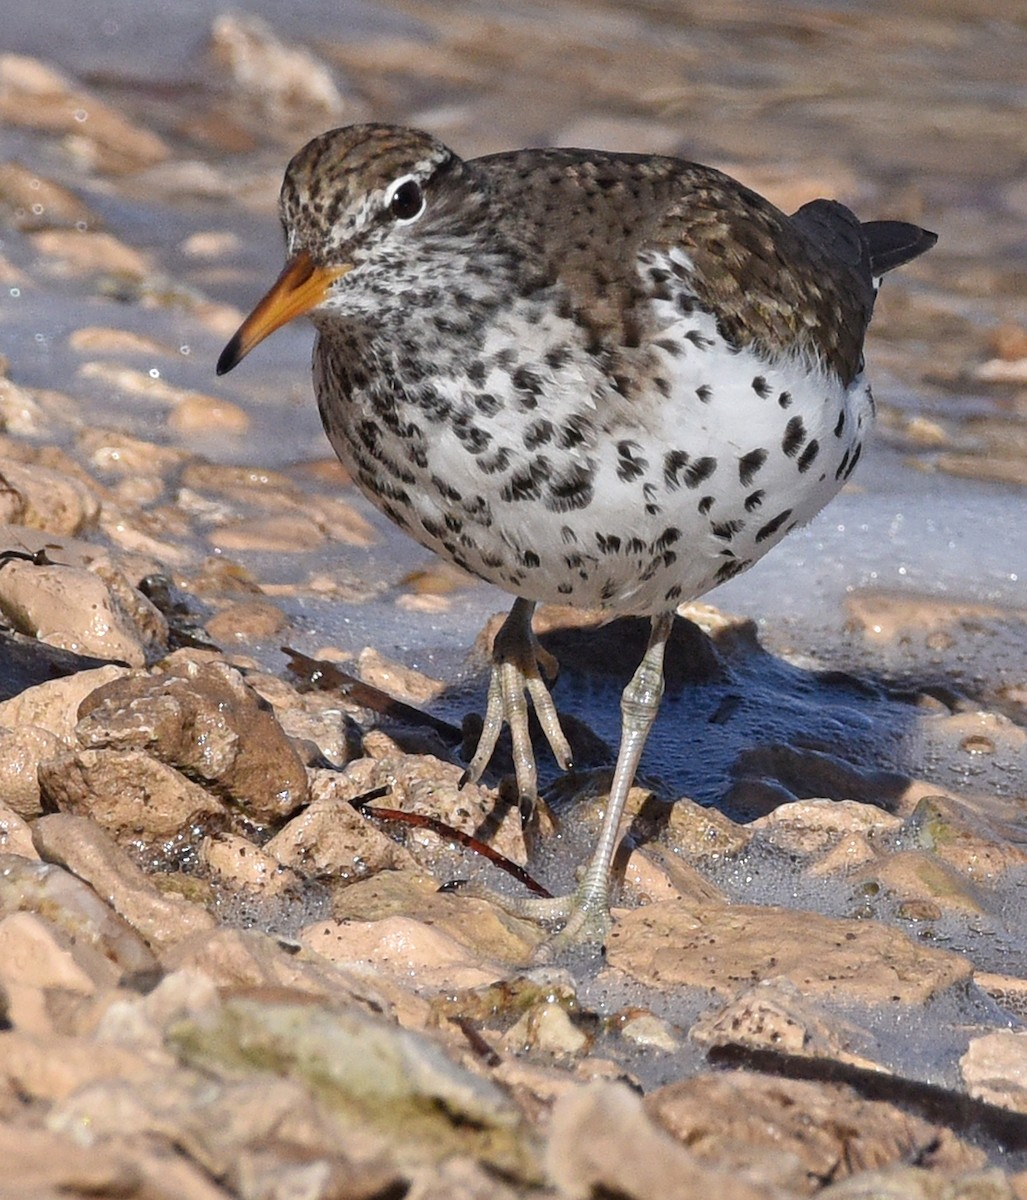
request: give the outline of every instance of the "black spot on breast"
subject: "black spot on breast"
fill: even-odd
[[[682,482],[679,478],[679,474],[688,465],[690,458],[687,452],[680,450],[673,450],[666,453],[663,465],[664,480],[668,488],[675,489],[679,488]]]
[[[744,560],[732,559],[722,564],[717,570],[715,579],[717,584],[725,582],[741,573],[751,565],[749,560]]]
[[[586,464],[578,463],[565,475],[552,480],[549,484],[545,501],[546,507],[552,511],[562,512],[585,508],[591,503],[593,495],[593,472]]]
[[[833,430],[834,435],[837,439],[841,437],[845,427],[846,419],[846,414],[843,408],[839,413],[838,418]]]
[[[540,455],[513,473],[502,489],[500,495],[505,501],[519,501],[537,499],[541,496],[542,488],[549,476],[549,462]]]
[[[772,389],[764,376],[758,375],[752,379],[751,386],[755,393],[762,399],[767,398],[770,394]]]
[[[806,432],[803,420],[798,416],[794,416],[786,425],[784,437],[782,441],[782,449],[786,456],[793,458],[806,438]]]
[[[719,539],[730,541],[744,526],[744,522],[737,520],[728,520],[728,521],[712,523],[710,527],[712,534]]]
[[[624,482],[629,482],[644,473],[648,466],[648,462],[641,454],[641,447],[637,442],[630,440],[622,440],[617,443],[617,450],[618,460],[616,470],[618,478]]]
[[[515,391],[517,404],[523,409],[527,410],[534,409],[538,404],[538,400],[544,389],[543,381],[538,374],[526,367],[520,366],[514,370],[511,376],[511,382]]]
[[[680,585],[674,584],[665,593],[665,601],[669,604],[675,604],[681,597],[683,589]]]
[[[571,357],[571,353],[568,347],[556,347],[546,352],[544,359],[548,367],[554,371],[558,371],[570,361]]]
[[[757,489],[746,498],[744,505],[747,512],[752,512],[761,506],[765,496],[765,492],[761,489]]]
[[[755,475],[765,462],[768,456],[767,450],[763,448],[758,448],[749,452],[740,458],[738,463],[739,479],[742,485],[748,487]]]
[[[786,390],[781,392],[778,397],[778,404],[782,409],[786,409],[790,407],[793,401],[791,393]]]
[[[616,535],[605,535],[596,531],[595,536],[598,550],[604,554],[615,554],[620,550],[621,544],[621,538]]]
[[[704,383],[695,389],[697,398],[703,403],[708,403],[712,396],[712,387]]]
[[[555,428],[552,422],[546,418],[541,418],[530,423],[523,436],[523,443],[526,449],[533,450],[551,440],[555,432]]]
[[[578,535],[569,525],[562,526],[560,531],[562,540],[567,544],[572,544],[578,542]]]
[[[818,440],[814,438],[809,442],[799,458],[797,464],[798,472],[805,473],[810,467],[815,460],[819,452],[819,444]]]
[[[509,464],[511,453],[506,447],[500,447],[485,455],[479,456],[476,460],[479,469],[485,474],[493,474],[506,469]]]
[[[563,449],[571,449],[584,443],[590,426],[589,419],[577,413],[567,419],[558,434],[558,444]]]
[[[502,406],[501,401],[494,395],[490,393],[478,393],[473,398],[473,402],[478,411],[483,415],[489,416],[494,414],[499,411]]]
[[[843,479],[848,479],[858,463],[861,454],[862,444],[857,444],[854,452],[843,474]]]
[[[704,515],[708,514],[714,503],[715,499],[712,495],[707,495],[700,500],[698,506],[698,512]]]
[[[767,539],[779,530],[788,520],[793,512],[791,508],[784,510],[759,529],[755,536],[755,541],[757,544]]]
[[[714,344],[712,339],[702,334],[695,330],[690,330],[685,333],[685,338],[695,346],[698,350],[705,350]]]
[[[717,465],[716,458],[705,456],[685,467],[685,482],[687,487],[691,489],[697,488],[699,484],[708,478],[715,472]]]

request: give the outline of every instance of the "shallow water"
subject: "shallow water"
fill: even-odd
[[[760,742],[828,748],[858,767],[895,770],[989,796],[1015,836],[1025,837],[1023,755],[980,761],[929,745],[908,694],[929,685],[991,704],[1027,682],[1024,489],[991,477],[995,450],[972,421],[992,421],[1023,440],[1027,419],[1027,381],[991,382],[979,369],[995,356],[997,330],[1027,328],[1023,101],[1027,30],[1020,2],[914,4],[637,3],[312,3],[285,7],[268,1],[241,9],[267,18],[280,38],[315,48],[348,100],[339,121],[366,116],[427,126],[468,155],[524,144],[584,144],[679,153],[724,167],[790,208],[822,192],[839,196],[868,218],[888,215],[920,221],[940,234],[937,250],[888,280],[868,350],[883,418],[877,439],[849,488],[813,523],[711,598],[718,608],[755,619],[764,651],[725,653],[722,680],[671,688],[643,766],[669,793],[720,804],[740,750]],[[0,160],[18,160],[77,191],[117,237],[150,255],[160,280],[143,296],[39,267],[41,255],[25,233],[7,225],[0,240],[5,265],[29,277],[0,290],[1,344],[17,383],[69,392],[81,406],[76,420],[199,452],[212,461],[280,468],[305,479],[304,466],[329,454],[309,390],[310,329],[283,329],[228,379],[216,380],[212,367],[229,332],[197,317],[196,297],[247,310],[281,267],[274,195],[288,154],[323,126],[301,111],[267,123],[207,54],[210,24],[224,9],[214,0],[142,8],[128,0],[83,0],[6,14],[0,50],[40,56],[74,74],[104,99],[167,140],[171,162],[121,176],[85,170],[74,145],[29,126],[0,125]],[[471,636],[509,598],[482,585],[468,584],[429,612],[396,604],[427,555],[356,498],[375,530],[372,547],[235,554],[293,618],[288,640],[302,650],[374,647],[451,684],[437,710],[453,718],[483,703],[481,666],[464,664]],[[132,364],[157,379],[233,400],[252,417],[244,434],[171,433],[164,408],[82,372],[84,356],[67,344],[70,331],[92,324],[134,330],[167,343],[173,353]],[[989,628],[962,626],[949,646],[870,637],[852,629],[848,601],[876,591],[991,607]],[[571,656],[555,689],[558,705],[582,716],[611,747],[617,738],[619,675],[597,678]],[[943,932],[956,948],[991,938],[981,960],[992,970],[1023,968],[1022,880],[1002,902],[1003,920],[987,931],[960,924]],[[780,861],[750,864],[729,890],[739,899],[787,902],[797,887]],[[804,904],[849,916],[860,898],[827,886]],[[345,594],[320,598],[304,585],[316,570],[333,575]],[[187,238],[218,234],[225,249],[205,257],[188,253]],[[257,660],[282,668],[276,642],[249,648]],[[941,469],[954,452],[969,460],[970,478]],[[197,526],[192,554],[211,553]],[[1023,722],[1023,702],[1008,701],[1009,714]],[[713,720],[730,700],[730,719]]]

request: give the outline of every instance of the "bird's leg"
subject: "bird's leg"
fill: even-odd
[[[535,606],[533,602],[518,598],[495,638],[492,653],[492,668],[483,726],[475,753],[465,772],[465,779],[477,782],[493,755],[503,724],[510,725],[517,789],[522,801],[532,805],[537,799],[537,772],[529,732],[527,695],[530,699],[547,740],[561,769],[568,772],[572,765],[571,750],[561,727],[554,703],[539,670],[540,663],[547,674],[555,675],[556,661],[542,648],[534,634],[531,623]]]
[[[649,642],[644,656],[621,697],[622,736],[602,826],[593,855],[575,891],[567,896],[545,899],[500,900],[502,907],[515,915],[541,920],[564,919],[564,927],[539,947],[535,954],[535,961],[548,961],[567,947],[585,943],[603,943],[610,924],[609,899],[611,867],[618,840],[619,825],[646,741],[657,714],[664,689],[663,667],[666,644],[673,626],[673,612],[653,616]]]

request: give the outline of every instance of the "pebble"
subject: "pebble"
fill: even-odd
[[[98,822],[88,817],[56,812],[35,821],[32,830],[32,843],[44,861],[62,866],[86,883],[113,908],[115,912],[157,952],[172,946],[194,933],[212,930],[218,923],[205,909],[174,894],[162,894],[151,879],[108,834]]]
[[[82,707],[76,735],[96,770],[106,763],[111,771],[122,754],[140,766],[140,757],[155,756],[147,772],[170,783],[180,771],[183,786],[176,789],[181,818],[194,786],[183,777],[187,774],[258,822],[272,821],[289,815],[307,801],[307,779],[303,763],[271,711],[235,670],[224,663],[191,656],[190,652],[179,652],[164,660],[160,674],[127,676],[95,691]],[[209,804],[197,810],[197,819],[215,814],[221,805],[208,795]],[[156,768],[164,763],[173,769],[170,774]]]
[[[100,511],[100,499],[93,490],[79,480],[37,464],[29,466],[0,458],[0,477],[5,481],[0,496],[0,523],[25,526],[58,534],[75,535],[96,528]]]
[[[708,904],[699,910],[672,900],[620,913],[607,943],[607,967],[657,989],[699,987],[730,997],[740,981],[783,975],[810,997],[845,997],[854,1002],[875,1005],[918,1004],[968,981],[970,968],[963,956],[921,945],[883,924],[851,921],[769,906]]]
[[[0,727],[0,793],[3,797],[5,805],[21,818],[29,819],[39,816],[42,811],[37,773],[39,763],[59,752],[63,744],[52,732],[39,726],[27,724],[12,728]]]

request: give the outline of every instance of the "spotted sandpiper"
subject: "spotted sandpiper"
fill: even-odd
[[[599,842],[575,892],[551,901],[523,900],[535,915],[565,922],[544,953],[578,942],[602,942],[609,925],[609,877],[620,817],[662,695],[664,651],[675,609],[749,567],[834,497],[856,466],[875,408],[863,367],[863,345],[880,277],[931,248],[936,236],[904,221],[861,222],[839,202],[815,199],[790,216],[716,169],[668,157],[574,149],[527,149],[465,161],[429,134],[401,127],[369,123],[331,131],[309,142],[289,163],[280,196],[289,261],[225,349],[217,372],[230,371],[263,337],[307,313],[318,330],[312,370],[321,416],[332,446],[370,501],[425,547],[518,597],[496,639],[483,731],[467,776],[481,777],[504,723],[510,724],[519,793],[531,801],[537,788],[526,695],[561,768],[571,768],[571,753],[539,666],[545,657],[530,627],[536,603],[552,602],[651,617],[649,645],[622,698],[622,736]]]

